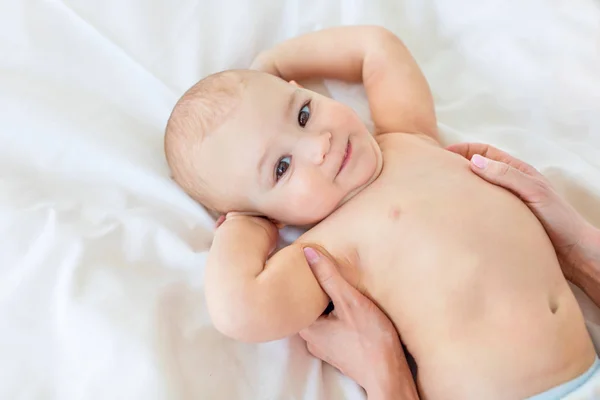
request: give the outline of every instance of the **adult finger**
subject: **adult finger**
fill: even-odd
[[[507,164],[516,169],[529,175],[536,176],[540,175],[538,171],[530,165],[514,157],[509,154],[490,145],[481,143],[461,143],[448,146],[447,150],[451,151],[460,155],[471,161],[474,155],[480,155],[489,159]]]
[[[337,323],[340,320],[330,315],[325,316],[321,316],[314,322],[309,326],[305,328],[299,332],[299,336],[303,339],[308,342],[314,342],[322,338],[327,338],[331,336],[339,327]]]
[[[535,203],[540,202],[547,193],[545,186],[545,181],[535,176],[531,176],[503,162],[497,161],[475,154],[471,159],[471,169],[477,174],[489,182],[507,189],[518,195],[521,199],[527,203]]]
[[[459,143],[450,145],[445,149],[458,154],[469,160],[471,159],[473,155],[477,154],[499,161],[505,162],[508,154],[490,145],[482,143]]]
[[[307,343],[307,349],[310,354],[319,359],[331,365],[339,370],[341,370],[334,360],[329,356],[329,352],[325,350],[320,346],[316,345],[312,343]]]
[[[353,287],[343,278],[334,264],[328,257],[324,256],[314,249],[306,246],[303,250],[308,263],[315,277],[324,291],[329,296],[333,303],[337,314],[339,315],[349,308],[356,300],[358,293],[354,287]]]
[[[307,344],[308,351],[314,356],[336,367],[329,355],[330,349],[331,341],[340,330],[340,320],[331,316],[323,316],[308,327],[300,331],[299,335]]]

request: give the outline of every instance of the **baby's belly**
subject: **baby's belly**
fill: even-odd
[[[362,259],[372,270],[363,272],[363,289],[388,312],[419,367],[418,379],[425,399],[513,399],[527,397],[574,378],[584,372],[592,364],[594,352],[576,301],[561,272],[553,249],[544,231],[532,214],[519,203],[500,199],[493,216],[486,209],[469,206],[468,210],[456,206],[452,215],[436,211],[439,207],[408,208],[405,215],[382,237],[393,238],[393,245],[370,246],[377,252]]]
[[[560,270],[553,247],[540,223],[520,200],[502,189],[486,183],[471,172],[465,160],[435,147],[412,143],[415,139],[393,136],[386,142],[384,170],[378,180],[310,232],[307,241],[320,243],[345,266],[345,277],[380,305],[392,320],[418,365],[418,382],[424,399],[515,399],[527,397],[565,382],[583,373],[593,362],[594,350],[577,303]]]
[[[412,309],[408,311],[399,308],[390,313],[391,318],[397,323],[402,337],[418,364],[418,382],[425,399],[516,399],[525,398],[577,377],[590,367],[594,353],[576,302],[568,288],[531,287],[528,292],[516,292],[490,281],[480,283],[476,289],[466,288],[462,294],[449,291],[437,298],[446,300],[445,305],[441,303],[433,304],[423,301],[423,306],[418,305],[419,298],[414,296]]]

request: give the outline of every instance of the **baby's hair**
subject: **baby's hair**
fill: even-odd
[[[168,120],[165,133],[164,145],[166,158],[174,180],[194,199],[210,210],[224,212],[214,200],[217,196],[210,192],[202,177],[196,162],[199,148],[203,139],[218,128],[235,109],[239,102],[244,87],[252,74],[259,74],[255,71],[237,70],[229,70],[210,75],[198,82],[183,94],[176,104]]]

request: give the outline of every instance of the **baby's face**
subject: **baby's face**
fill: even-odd
[[[215,188],[229,211],[246,211],[255,212],[286,224],[303,225],[317,223],[375,179],[381,168],[382,155],[378,145],[363,123],[350,107],[267,74],[250,81],[245,88],[239,105],[224,124],[205,139],[200,148],[200,162],[202,166],[202,175],[209,188]]]

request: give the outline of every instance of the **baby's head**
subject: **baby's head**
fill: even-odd
[[[193,198],[208,208],[222,214],[233,211],[255,213],[289,225],[306,225],[320,221],[374,180],[381,168],[381,153],[378,145],[363,123],[351,108],[341,103],[268,74],[249,70],[231,70],[208,76],[189,89],[177,103],[168,122],[165,137],[165,152],[174,179]]]

